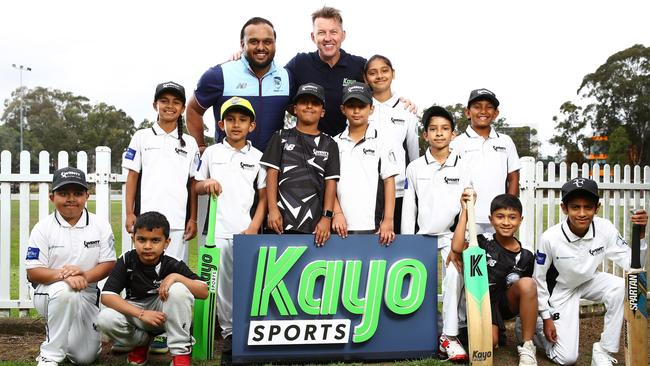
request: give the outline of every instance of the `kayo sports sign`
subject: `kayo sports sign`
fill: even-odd
[[[234,247],[234,284],[233,361],[245,362],[265,360],[336,359],[379,359],[430,356],[437,343],[436,317],[437,301],[436,239],[430,237],[416,236],[402,236],[390,247],[380,247],[376,235],[355,235],[345,239],[333,236],[324,247],[318,248],[313,245],[313,235],[285,235],[281,236],[236,236]]]

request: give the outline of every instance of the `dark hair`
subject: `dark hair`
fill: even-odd
[[[576,190],[569,193],[564,197],[562,199],[562,203],[566,206],[570,201],[574,199],[579,198],[585,199],[593,203],[597,206],[598,206],[599,202],[599,197],[595,196],[591,193],[588,192],[584,190]]]
[[[378,60],[384,61],[390,68],[390,69],[394,71],[394,69],[391,61],[385,56],[377,54],[375,54],[367,60],[364,66],[364,75],[368,72],[368,68],[371,62]]]
[[[502,209],[513,209],[517,211],[521,214],[523,213],[523,210],[521,202],[518,197],[507,193],[505,193],[496,196],[492,201],[490,207],[490,214],[497,210]]]
[[[170,225],[168,221],[164,215],[158,212],[154,211],[150,211],[142,214],[137,217],[133,228],[134,234],[139,229],[143,228],[150,231],[157,228],[162,228],[165,238],[169,238],[170,229]]]
[[[251,17],[242,27],[240,33],[240,41],[243,42],[245,33],[245,28],[250,25],[265,24],[269,25],[273,30],[273,33],[274,39],[277,39],[276,32],[272,23],[268,20],[264,18],[258,17]]]
[[[343,23],[341,14],[339,10],[332,7],[324,6],[320,9],[319,9],[312,13],[311,18],[312,16],[312,25],[317,18],[334,19],[338,21],[342,27]]]

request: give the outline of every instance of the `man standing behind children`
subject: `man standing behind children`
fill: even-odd
[[[35,225],[30,235],[26,257],[27,277],[34,287],[34,308],[47,320],[46,339],[41,345],[38,366],[56,366],[67,357],[75,363],[90,364],[95,360],[100,350],[100,335],[95,326],[96,320],[99,310],[97,306],[99,293],[97,282],[107,276],[115,265],[114,237],[109,222],[88,212],[85,207],[89,194],[84,172],[78,169],[67,167],[54,172],[50,198],[56,211]]]
[[[233,234],[256,234],[260,232],[266,209],[266,170],[259,164],[262,154],[247,139],[248,134],[256,128],[254,109],[248,99],[233,96],[221,105],[221,119],[217,125],[227,136],[222,142],[209,146],[204,152],[195,178],[197,182],[196,189],[198,194],[210,194],[219,197],[216,215],[215,243],[220,252],[221,259],[217,292],[217,313],[224,340],[223,354],[231,351],[233,287]],[[257,192],[258,198],[253,217],[250,216]]]
[[[477,194],[476,215],[477,233],[494,232],[488,218],[491,200],[496,196],[503,193],[519,196],[519,171],[521,167],[515,145],[510,137],[502,133],[498,133],[492,126],[499,114],[499,102],[494,93],[486,89],[478,89],[471,91],[465,115],[470,121],[470,126],[451,142],[450,149],[456,152],[466,163],[470,169],[472,185]]]
[[[335,137],[340,152],[341,176],[337,189],[337,198],[335,202],[335,214],[332,227],[342,237],[346,237],[348,233],[379,233],[379,242],[388,246],[395,238],[393,220],[395,201],[395,187],[394,178],[399,172],[399,167],[396,163],[396,158],[390,144],[381,138],[376,129],[368,126],[368,119],[373,110],[372,103],[372,91],[368,85],[356,82],[343,88],[343,96],[341,110],[347,119],[348,127],[341,133]]]
[[[134,249],[123,254],[105,284],[101,298],[102,302],[106,307],[100,313],[97,326],[110,338],[134,349],[127,355],[127,363],[133,365],[143,365],[147,363],[152,333],[165,331],[168,335],[167,340],[172,358],[172,366],[190,366],[192,345],[190,329],[192,322],[192,306],[195,298],[204,299],[208,296],[207,284],[188,268],[185,263],[163,253],[170,242],[170,226],[165,216],[157,212],[146,212],[136,218],[132,234]],[[121,298],[121,290],[126,290],[126,299]]]
[[[312,83],[299,86],[294,99],[294,112],[297,118],[296,127],[279,131],[273,136],[259,163],[267,168],[267,182],[268,225],[270,229],[279,234],[285,233],[314,234],[316,245],[322,245],[329,239],[336,186],[339,175],[339,152],[336,142],[329,136],[320,132],[317,124],[324,115],[325,92],[322,86]]]
[[[416,224],[418,228],[417,235],[437,235],[437,245],[442,257],[442,263],[453,263],[446,268],[442,287],[443,295],[442,317],[443,325],[439,348],[439,355],[451,361],[467,360],[467,353],[458,339],[459,331],[459,312],[464,317],[463,307],[460,300],[463,284],[456,266],[461,260],[460,256],[450,251],[453,226],[461,210],[460,198],[465,187],[469,186],[469,172],[457,154],[450,152],[449,147],[455,126],[453,116],[442,107],[433,106],[424,111],[422,119],[423,135],[429,146],[424,155],[410,163],[406,170],[406,180],[402,211],[401,234],[415,234]]]

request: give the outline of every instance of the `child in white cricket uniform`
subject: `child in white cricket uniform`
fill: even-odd
[[[34,307],[47,320],[46,339],[41,345],[38,366],[56,366],[67,357],[75,363],[86,364],[92,363],[97,357],[101,348],[100,335],[95,326],[98,313],[99,291],[96,283],[107,276],[115,265],[114,239],[111,226],[107,221],[89,213],[85,206],[88,196],[87,186],[84,171],[70,167],[60,169],[54,172],[50,199],[54,205],[56,211],[35,225],[30,235],[26,256],[27,277],[34,287]]]

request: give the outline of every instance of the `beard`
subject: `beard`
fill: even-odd
[[[267,58],[265,61],[261,62],[257,61],[254,57],[252,57],[247,54],[245,56],[248,62],[252,69],[262,69],[267,67],[273,62],[274,54],[275,53],[269,53]]]

